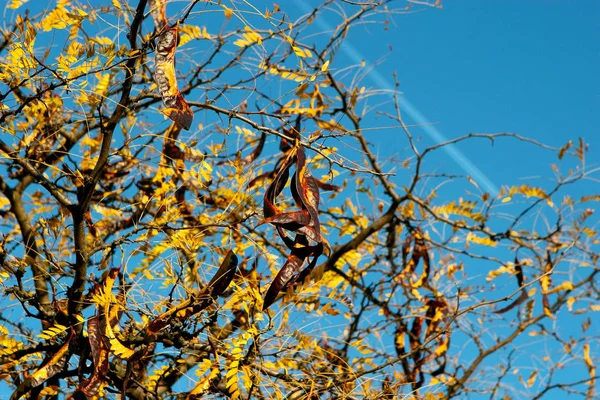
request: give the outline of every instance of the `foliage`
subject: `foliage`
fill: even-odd
[[[538,398],[561,390],[591,399],[595,396],[598,337],[590,327],[593,312],[598,312],[598,238],[592,215],[597,193],[574,200],[565,189],[593,176],[585,161],[586,146],[582,140],[557,149],[511,133],[467,135],[434,145],[422,144],[402,118],[397,92],[391,109],[381,105],[378,117],[393,121],[405,147],[390,159],[376,155],[369,132],[377,127],[369,103],[381,93],[360,85],[365,66],[340,65],[339,49],[349,32],[367,23],[386,22],[393,14],[440,6],[439,2],[325,1],[309,14],[293,20],[277,4],[263,10],[246,1],[186,1],[146,0],[99,3],[59,0],[46,8],[23,1],[10,0],[6,12],[16,16],[0,40],[0,209],[2,310],[0,314],[0,385],[13,393],[11,399],[62,396],[73,398],[287,398],[447,399],[482,394],[492,398]],[[480,138],[509,140],[557,155],[553,183],[506,186],[498,193],[485,193],[471,178],[437,173],[437,156],[444,148]],[[320,28],[317,22],[327,17],[339,21],[333,32]],[[563,333],[564,324],[581,324],[581,332]]]

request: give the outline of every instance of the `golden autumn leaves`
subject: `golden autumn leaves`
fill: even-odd
[[[37,387],[55,375],[62,370],[66,362],[69,351],[69,346],[72,340],[75,335],[72,329],[67,339],[57,352],[51,356],[46,364],[37,370],[22,382],[11,396],[10,400],[17,400],[27,393],[32,387]]]
[[[269,224],[275,227],[288,253],[286,261],[278,272],[264,295],[263,310],[268,309],[280,295],[302,284],[312,273],[320,256],[329,249],[321,233],[319,217],[320,183],[311,174],[308,168],[305,151],[299,142],[299,136],[291,141],[287,142],[283,154],[269,177],[271,181],[266,190],[263,203],[264,218],[260,224]],[[178,129],[190,129],[194,115],[178,90],[175,72],[175,53],[178,31],[177,26],[169,27],[164,10],[164,1],[150,1],[158,33],[156,48],[154,78],[166,108],[163,113],[173,120]],[[449,333],[441,332],[449,328],[447,323],[441,323],[448,317],[448,307],[444,299],[440,297],[433,299],[422,297],[424,315],[414,320],[413,325],[399,329],[398,338],[406,339],[414,353],[412,374],[416,382],[423,365],[429,361],[437,361],[442,372],[449,343]],[[402,248],[404,262],[404,271],[398,278],[405,287],[415,289],[421,287],[428,288],[431,265],[427,243],[422,233],[416,229],[406,240]],[[288,185],[296,208],[291,211],[282,206],[280,197]],[[264,145],[267,136],[263,133],[256,148],[242,163],[251,162],[258,157]],[[156,333],[162,324],[167,324],[172,314],[160,316],[149,329]],[[437,345],[429,354],[416,350],[424,346],[435,334]],[[522,302],[527,297],[524,288],[519,299],[501,312],[506,312]],[[185,314],[189,303],[184,302],[178,306],[184,308],[168,311],[177,314]],[[515,262],[518,282],[520,288],[523,284],[519,262]],[[419,263],[423,265],[422,274],[412,279]],[[180,158],[173,153],[168,153],[173,159]],[[474,219],[480,216],[468,214]],[[294,135],[299,135],[298,131],[294,131]]]
[[[155,349],[157,335],[175,320],[180,323],[205,310],[212,304],[214,300],[223,295],[236,273],[238,264],[238,257],[230,250],[224,257],[220,267],[208,284],[203,288],[191,293],[188,298],[174,305],[167,310],[150,321],[137,342],[143,344],[137,349],[132,349],[115,335],[115,329],[119,322],[124,300],[122,291],[115,297],[112,293],[112,289],[120,272],[120,268],[111,269],[105,275],[101,283],[96,285],[92,291],[92,301],[97,304],[97,314],[87,322],[87,333],[94,369],[90,378],[83,380],[76,390],[89,398],[96,396],[109,371],[109,359],[111,355],[127,361],[131,367],[124,379],[125,383],[129,378],[129,374],[134,370],[138,372],[145,369]],[[48,379],[61,369],[67,358],[67,350],[72,334],[66,342],[48,364],[32,375],[32,383],[35,387]]]
[[[289,257],[269,288],[265,296],[263,308],[267,309],[275,300],[281,291],[303,281],[310,273],[315,266],[318,258],[327,246],[321,234],[318,211],[319,199],[319,183],[306,167],[306,155],[297,137],[284,153],[274,172],[274,178],[265,195],[264,202],[264,219],[260,224],[269,223],[275,226],[283,242],[290,250]],[[166,108],[162,111],[180,128],[189,130],[193,120],[193,113],[179,91],[177,84],[175,70],[175,54],[178,36],[178,26],[169,27],[166,11],[166,0],[151,0],[149,4],[158,35],[156,47],[154,78]],[[276,200],[289,180],[290,168],[295,165],[296,170],[292,178],[291,190],[295,203],[301,210],[292,212],[283,212],[276,204]],[[248,161],[255,159],[260,153],[264,144],[265,135],[263,134],[259,145]],[[306,269],[300,271],[307,258],[311,260]],[[294,237],[289,237],[286,231],[293,233]]]
[[[295,136],[291,146],[286,140],[284,155],[273,172],[274,178],[265,195],[264,202],[264,219],[260,224],[269,223],[275,226],[283,242],[290,250],[289,257],[269,288],[265,296],[263,308],[267,309],[276,299],[280,291],[302,281],[309,276],[319,257],[328,246],[320,233],[319,212],[319,183],[306,167],[306,156],[303,148],[299,143],[299,132],[294,130]],[[162,112],[172,120],[176,126],[176,130],[184,129],[189,130],[193,120],[193,112],[183,98],[178,88],[175,71],[175,55],[178,38],[178,25],[169,27],[166,12],[166,0],[150,0],[149,5],[158,35],[156,45],[154,78],[166,108]],[[284,212],[276,205],[276,199],[287,184],[292,166],[296,169],[292,178],[291,189],[293,198],[300,211]],[[264,132],[257,148],[244,162],[251,162],[259,155],[263,148],[266,137]],[[307,268],[300,271],[306,259],[311,259]],[[293,233],[295,238],[289,237],[286,231]]]
[[[299,145],[299,133],[294,131],[297,136],[291,146],[286,140],[284,155],[271,174],[274,178],[265,195],[264,202],[264,219],[260,224],[269,223],[275,226],[283,242],[290,250],[290,256],[267,291],[264,301],[264,310],[273,303],[280,291],[304,280],[315,266],[318,258],[327,246],[321,234],[318,211],[320,182],[313,178],[306,166],[306,157],[303,147]],[[175,70],[175,55],[178,39],[178,26],[169,26],[166,14],[166,0],[150,0],[149,5],[158,35],[155,50],[155,67],[154,76],[157,87],[166,107],[162,112],[174,122],[176,131],[183,129],[189,130],[193,120],[193,113],[178,89]],[[295,164],[296,170],[292,178],[291,191],[296,204],[301,210],[292,212],[283,212],[276,204],[276,199],[288,182],[290,170]],[[262,151],[266,137],[264,132],[257,148],[244,162],[252,162]],[[311,259],[307,269],[300,271],[306,259]],[[285,232],[291,232],[296,235],[291,239]]]

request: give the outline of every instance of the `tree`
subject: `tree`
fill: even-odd
[[[600,195],[570,198],[567,188],[594,176],[585,163],[586,144],[581,140],[556,149],[512,133],[470,134],[425,147],[404,122],[397,93],[391,108],[381,107],[378,114],[397,125],[410,156],[389,160],[375,155],[369,135],[373,123],[367,101],[379,92],[361,86],[361,66],[338,65],[336,55],[348,32],[366,22],[384,22],[396,7],[432,7],[440,3],[326,1],[307,15],[293,20],[276,4],[263,11],[249,2],[233,2],[144,0],[101,4],[61,0],[45,9],[11,0],[6,9],[16,17],[0,41],[1,268],[0,357],[2,385],[14,398],[275,398],[298,399],[337,398],[390,399],[394,398],[523,397],[523,391],[536,398],[562,391],[593,399],[597,380],[593,355],[598,349],[598,336],[591,333],[591,312],[598,311],[598,241],[590,208]],[[436,173],[436,155],[446,147],[479,139],[508,140],[558,155],[553,186],[509,185],[496,194],[481,190],[470,177]],[[339,21],[333,32],[321,32],[314,22],[326,17]],[[566,338],[560,331],[561,323],[582,325],[580,334]],[[442,183],[465,190],[458,199],[440,192]],[[543,350],[537,364],[524,357],[525,352]]]

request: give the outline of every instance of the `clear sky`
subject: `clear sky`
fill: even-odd
[[[598,165],[600,158],[600,138],[597,119],[600,100],[600,1],[443,1],[444,8],[394,17],[385,33],[382,25],[365,27],[372,35],[365,35],[358,31],[350,34],[349,41],[361,57],[371,63],[387,56],[376,69],[378,75],[390,80],[393,71],[397,72],[405,98],[430,122],[438,122],[436,129],[449,139],[469,133],[514,132],[559,147],[568,141],[583,137],[590,145],[589,162]],[[556,160],[531,157],[532,146],[517,145],[512,140],[499,140],[492,149],[487,141],[474,141],[460,148],[472,163],[496,186],[511,183],[514,178],[535,175],[552,176],[549,163]],[[498,154],[503,154],[505,162],[498,164]],[[494,163],[488,162],[492,153]]]

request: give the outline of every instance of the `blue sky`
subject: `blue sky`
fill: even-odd
[[[398,16],[381,40],[361,40],[361,35],[350,36],[353,45],[368,59],[375,60],[392,46],[392,52],[376,70],[384,76],[397,71],[404,96],[430,121],[439,122],[438,130],[450,139],[471,132],[513,132],[557,146],[581,136],[590,144],[589,160],[600,160],[600,139],[598,134],[597,113],[600,103],[600,38],[600,3],[592,1],[570,2],[548,1],[447,1],[441,11],[435,9],[406,16]],[[477,167],[496,185],[511,183],[511,178],[532,175],[551,176],[549,162],[536,152],[532,158],[532,146],[518,145],[509,140],[498,140],[493,149],[487,141],[474,141],[460,148]],[[493,153],[494,164],[488,161]]]
[[[393,72],[397,73],[405,100],[412,105],[413,113],[405,103],[405,114],[409,122],[423,122],[420,116],[435,124],[430,130],[451,139],[469,133],[513,132],[559,147],[568,141],[583,137],[590,146],[588,161],[600,160],[600,138],[598,134],[597,111],[600,105],[600,61],[600,3],[593,1],[568,2],[550,1],[461,1],[443,2],[444,8],[393,17],[388,25],[372,25],[354,30],[349,35],[345,54],[351,59],[362,58],[369,64],[378,64],[365,83],[375,87],[385,88],[383,80],[389,83]],[[514,179],[533,176],[552,177],[550,162],[556,162],[554,156],[533,150],[532,146],[500,138],[492,148],[489,142],[482,140],[472,141],[458,148],[466,157],[447,155],[448,159],[441,161],[440,167],[454,170],[459,163],[475,178],[471,165],[478,169],[488,184],[498,187],[504,184],[515,184]],[[315,1],[295,4],[304,10]],[[425,139],[436,140],[429,132],[422,132]]]

